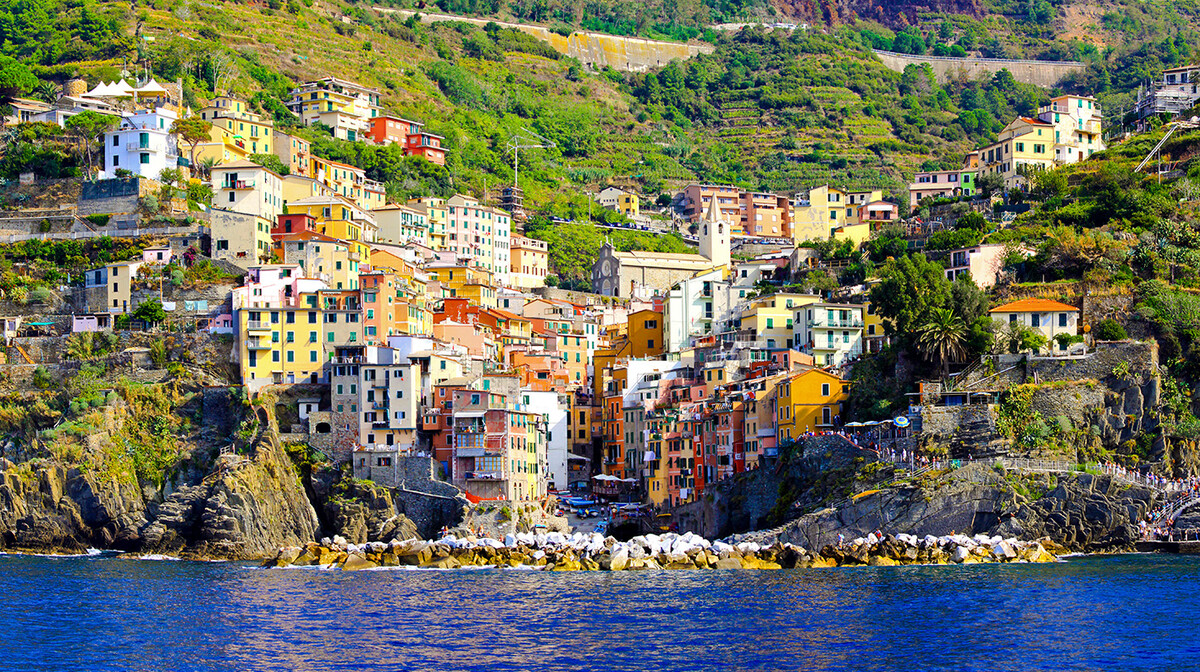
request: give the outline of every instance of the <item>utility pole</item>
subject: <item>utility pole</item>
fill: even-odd
[[[557,147],[556,143],[526,128],[522,127],[521,131],[508,140],[507,147],[513,152],[514,172],[514,188],[518,188],[519,184],[518,175],[519,165],[518,161],[520,149],[541,148],[553,148]]]

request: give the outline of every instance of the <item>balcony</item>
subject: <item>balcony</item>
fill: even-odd
[[[861,329],[864,325],[861,319],[852,318],[847,320],[833,319],[835,320],[823,319],[819,319],[807,320],[808,327],[813,328],[854,328]]]
[[[500,471],[498,472],[470,472],[466,473],[466,480],[471,481],[501,481],[508,480],[508,476],[506,472]]]
[[[159,153],[165,150],[160,147],[156,147],[148,145],[143,145],[139,143],[127,143],[127,151],[131,153]]]
[[[378,420],[371,423],[373,429],[386,429],[389,424],[386,420]]]
[[[389,407],[386,401],[376,401],[372,402],[372,410],[385,410],[389,408]]]
[[[227,190],[247,190],[255,188],[255,180],[226,180],[221,183],[220,188]]]
[[[247,321],[247,331],[271,331],[271,323],[259,321]]]
[[[247,349],[255,351],[267,351],[272,349],[272,342],[253,340],[247,343]]]

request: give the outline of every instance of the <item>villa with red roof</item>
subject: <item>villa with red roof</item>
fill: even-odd
[[[1000,325],[1007,323],[1019,323],[1045,336],[1048,342],[1048,346],[1063,352],[1068,350],[1052,340],[1059,334],[1075,335],[1079,332],[1080,309],[1068,304],[1048,299],[1025,298],[999,306],[988,311],[992,319]]]

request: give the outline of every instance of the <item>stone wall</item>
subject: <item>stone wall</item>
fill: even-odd
[[[400,469],[398,474],[401,482],[392,490],[398,509],[415,523],[420,534],[426,538],[434,537],[442,527],[456,527],[464,518],[464,509],[469,503],[458,488],[449,483],[437,480],[436,475],[437,463],[430,457],[400,457]]]
[[[556,50],[598,70],[610,65],[615,70],[638,72],[666,65],[674,59],[685,60],[701,54],[712,54],[716,48],[712,45],[669,42],[588,32],[574,32],[566,37],[553,32],[543,26],[511,23],[496,21],[502,27],[519,30],[547,42]],[[464,22],[483,27],[493,20],[431,13],[419,12],[420,20],[425,23],[432,23],[448,21]],[[413,15],[412,11],[377,8],[381,12],[395,12],[406,17]]]
[[[875,54],[886,67],[901,73],[909,65],[930,64],[939,83],[945,83],[956,77],[964,76],[968,79],[977,79],[982,75],[992,75],[1006,68],[1017,81],[1052,89],[1068,74],[1083,71],[1086,67],[1084,63],[1063,61],[1059,62],[1004,59],[990,59],[967,57],[960,58],[952,57],[920,56],[875,50]]]

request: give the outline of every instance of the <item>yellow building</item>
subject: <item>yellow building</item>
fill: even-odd
[[[603,207],[611,209],[630,217],[634,217],[640,215],[640,200],[636,195],[614,187],[609,187],[599,192],[596,199]]]
[[[627,325],[628,354],[623,356],[637,358],[661,358],[664,352],[664,328],[663,313],[651,310],[642,310],[628,314]]]
[[[315,220],[319,233],[356,244],[351,247],[365,259],[370,250],[366,243],[373,240],[376,229],[374,217],[351,201],[336,195],[334,196],[314,196],[287,202],[287,214],[307,214]]]
[[[848,397],[848,383],[828,372],[820,369],[812,369],[788,377],[777,385],[774,392],[777,440],[784,441],[796,439],[808,432],[832,430],[842,411],[842,405]]]
[[[284,133],[276,129],[273,133],[273,146],[275,155],[290,169],[290,174],[300,176],[310,176],[311,167],[310,160],[310,142],[302,138]]]
[[[485,285],[491,287],[491,275],[487,270],[474,266],[446,264],[432,264],[425,267],[430,277],[430,281],[438,285],[440,292],[436,298],[464,296],[461,292],[466,285]],[[495,293],[493,290],[492,297],[493,307],[495,307]]]
[[[407,202],[409,206],[425,214],[427,219],[429,240],[429,245],[435,250],[441,251],[446,249],[447,237],[448,207],[445,199],[433,197],[410,198]]]
[[[486,308],[497,309],[497,297],[496,288],[483,282],[466,282],[459,286],[450,290],[450,297],[466,298],[470,304]]]
[[[760,347],[793,349],[794,309],[820,301],[820,296],[804,294],[779,293],[753,299],[742,312],[740,329],[744,331],[752,331],[756,341],[763,341]]]
[[[283,185],[283,195],[285,210],[292,202],[314,197],[331,197],[335,195],[332,189],[310,177],[294,174],[290,174],[282,177]]]
[[[513,234],[511,245],[511,272],[509,276],[509,285],[516,288],[526,289],[544,286],[546,277],[548,273],[548,245],[543,241],[537,240]]]
[[[280,308],[239,308],[236,316],[239,362],[243,382],[253,391],[270,384],[316,383],[322,375],[323,368],[338,346],[364,344],[361,317],[361,297],[359,292],[320,290],[295,296],[293,305]]]
[[[847,224],[836,229],[833,234],[833,240],[849,240],[857,247],[870,238],[871,232],[871,224],[868,222],[865,223]]]
[[[864,348],[866,352],[876,353],[882,350],[887,341],[882,318],[874,305],[869,302],[865,304],[863,315],[863,334]]]
[[[1018,188],[1028,183],[1024,172],[1029,169],[1048,169],[1054,166],[1054,124],[1040,119],[1019,116],[1001,131],[996,142],[980,150],[981,167],[979,174],[992,173],[1002,175],[1006,189]]]
[[[201,119],[210,121],[214,127],[224,129],[227,133],[226,137],[231,138],[239,148],[249,154],[272,154],[274,145],[274,122],[248,110],[246,105],[243,101],[227,96],[222,96],[214,99],[199,112]]]
[[[363,170],[351,165],[317,157],[311,155],[310,160],[311,175],[318,181],[330,187],[335,193],[356,203],[361,210],[368,211],[386,206],[386,192],[383,184],[367,178]]]
[[[371,119],[379,115],[379,90],[334,77],[326,77],[320,80],[307,82],[291,92],[292,96],[287,105],[290,111],[298,116],[305,125],[321,123],[331,128],[336,138],[352,141],[361,140],[369,131]]]
[[[562,334],[548,339],[551,350],[555,351],[566,366],[571,384],[576,385],[586,385],[588,366],[591,362],[591,354],[589,350],[587,338],[581,334]]]

